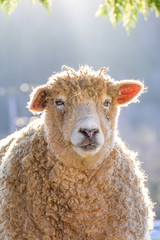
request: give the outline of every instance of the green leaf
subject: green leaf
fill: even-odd
[[[160,0],[155,0],[155,7],[158,13],[160,14]]]
[[[7,0],[1,0],[1,2],[0,6],[1,10],[3,10],[5,12],[6,16],[7,16],[13,12],[17,6],[17,5],[19,1],[17,0],[11,0],[13,1]]]
[[[107,17],[107,8],[105,4],[106,3],[102,4],[101,4],[98,9],[95,16],[97,17],[101,15],[104,17]]]
[[[0,0],[0,9],[5,12],[6,16],[7,16],[13,12],[17,6],[20,1],[21,0]],[[49,13],[51,9],[51,0],[39,0],[39,1],[48,11]],[[32,0],[30,1],[34,4],[36,1],[37,0]]]
[[[138,13],[139,13],[143,14],[145,19],[147,19],[150,11],[155,10],[156,16],[160,16],[160,0],[105,0],[99,7],[99,8],[96,15],[97,16],[101,15],[106,17],[108,15],[105,13],[109,13],[108,14],[110,21],[114,26],[121,22],[122,22],[125,28],[129,33],[130,28],[134,28],[136,24],[138,17]]]
[[[49,13],[51,10],[51,1],[49,0],[39,0],[39,1],[48,11]]]

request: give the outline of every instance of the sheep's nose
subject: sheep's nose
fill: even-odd
[[[78,131],[80,132],[86,137],[88,137],[90,139],[94,137],[95,137],[95,135],[100,131],[97,129],[88,129],[82,128]]]

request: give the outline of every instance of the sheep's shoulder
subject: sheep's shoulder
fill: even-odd
[[[15,132],[4,139],[3,138],[0,142],[0,151],[1,155],[0,156],[2,161],[4,161],[15,158],[23,158],[31,151],[32,147],[36,142],[40,141],[40,139],[44,138],[43,127],[43,125],[41,119],[35,119],[34,121],[30,122],[27,126],[20,130]]]
[[[12,143],[15,139],[16,137],[17,132],[14,133],[1,140],[0,141],[0,161],[2,158],[5,154]]]

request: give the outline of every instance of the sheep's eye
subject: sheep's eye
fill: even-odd
[[[111,103],[112,102],[108,99],[107,98],[104,102],[104,107],[107,108]]]
[[[56,100],[55,99],[55,103],[54,101],[56,107],[59,109],[64,109],[65,105],[63,101],[60,99]]]
[[[64,102],[61,100],[56,100],[55,103],[58,107],[59,106],[64,105]]]

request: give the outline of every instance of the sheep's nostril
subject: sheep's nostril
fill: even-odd
[[[82,128],[78,131],[80,132],[84,135],[89,138],[93,138],[95,135],[96,134],[100,131],[97,129],[88,129]]]

